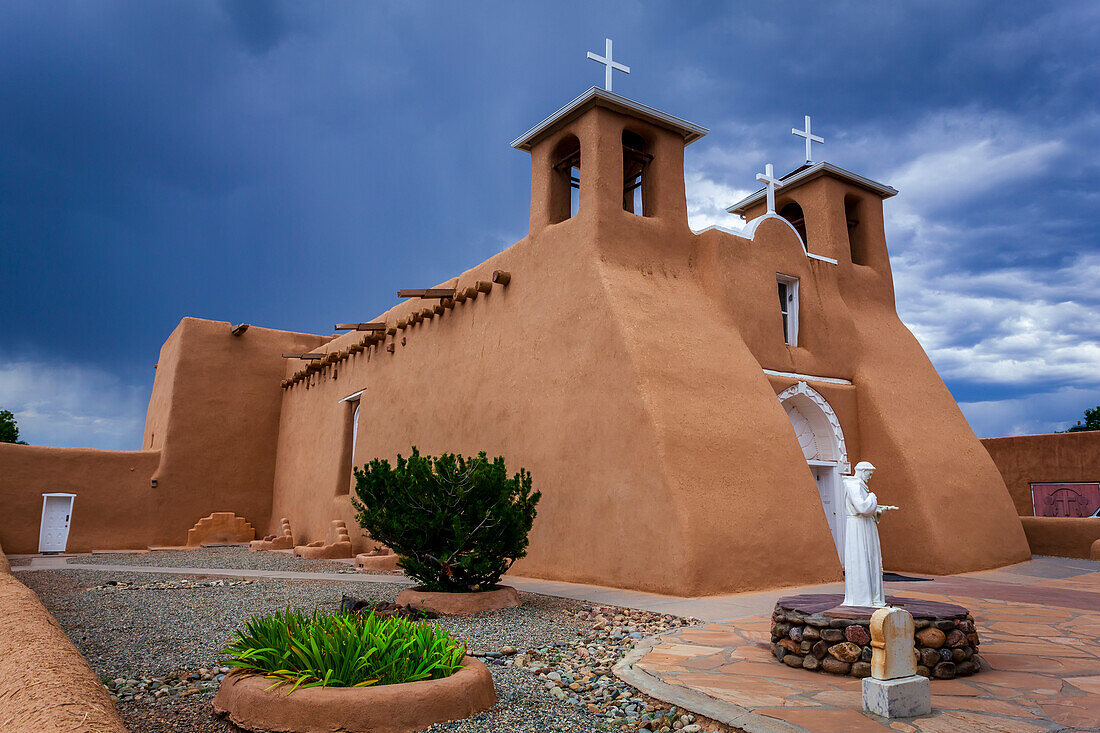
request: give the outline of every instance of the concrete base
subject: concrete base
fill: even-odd
[[[869,677],[862,679],[863,710],[885,718],[907,718],[927,714],[931,711],[930,698],[930,683],[928,679],[919,675],[889,680],[879,680]]]

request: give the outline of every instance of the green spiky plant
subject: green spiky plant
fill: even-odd
[[[229,656],[222,664],[275,680],[273,687],[291,683],[289,694],[299,687],[364,687],[444,678],[458,671],[466,654],[466,646],[440,627],[397,617],[383,618],[372,613],[368,616],[315,612],[310,615],[288,609],[271,615],[252,617],[221,652]]]
[[[541,494],[532,490],[532,476],[524,469],[509,477],[503,456],[490,461],[484,451],[469,459],[460,455],[421,456],[415,445],[409,458],[398,455],[395,467],[386,460],[375,459],[361,469],[355,468],[357,498],[353,497],[359,523],[372,537],[393,549],[403,570],[430,591],[465,592],[489,590],[495,585],[516,560],[526,555],[529,534]]]

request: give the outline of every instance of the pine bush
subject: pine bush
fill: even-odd
[[[361,469],[355,468],[357,498],[353,497],[359,523],[373,538],[389,546],[399,557],[399,565],[429,591],[464,592],[489,590],[496,585],[515,560],[525,556],[540,492],[532,492],[532,476],[523,468],[509,478],[503,456],[490,461],[484,451],[469,459],[460,455],[421,456],[415,445],[409,458],[398,455],[395,467],[384,459],[375,459]]]

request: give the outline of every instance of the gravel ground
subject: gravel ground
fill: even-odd
[[[159,567],[184,567],[250,569],[258,570],[349,573],[356,572],[354,566],[330,560],[308,560],[283,552],[249,552],[246,548],[230,547],[219,547],[180,551],[153,551],[145,553],[94,554],[71,559],[75,563]]]
[[[373,602],[394,600],[402,587],[396,584],[229,578],[214,576],[183,576],[71,569],[21,572],[18,578],[36,592],[117,699],[119,712],[134,733],[220,733],[240,730],[214,715],[210,704],[222,674],[220,650],[246,618],[287,608],[337,610],[344,594]],[[470,653],[483,658],[494,675],[499,701],[494,708],[467,720],[434,725],[428,730],[440,733],[591,733],[595,731],[665,731],[728,730],[646,698],[611,675],[610,667],[640,638],[693,621],[521,592],[521,607],[470,616],[444,617],[437,621],[467,642]],[[211,548],[199,550],[81,557],[75,562],[151,566],[343,571],[347,566],[329,561],[305,560],[281,553],[250,553],[239,548]]]
[[[75,570],[22,572],[18,578],[36,592],[98,674],[118,691],[128,685],[112,682],[129,680],[146,689],[140,698],[122,696],[117,705],[127,725],[136,733],[169,732],[210,733],[237,729],[213,715],[210,705],[217,678],[204,685],[200,671],[218,670],[219,651],[242,621],[251,615],[285,608],[337,610],[343,593],[373,601],[393,601],[402,586],[382,583],[356,584],[333,581],[293,581],[262,579],[235,585],[208,585],[224,579]],[[535,673],[508,665],[499,657],[487,657],[501,701],[491,710],[469,720],[432,727],[432,731],[492,731],[526,733],[553,731],[584,733],[608,729],[604,720],[575,704],[555,698]],[[468,640],[471,652],[494,652],[507,645],[521,648],[572,643],[590,625],[574,617],[587,606],[580,602],[522,593],[523,606],[471,617],[446,617],[439,621],[457,635]],[[168,694],[160,700],[150,688],[165,684],[167,689],[188,689],[188,677],[195,678],[186,698]],[[161,586],[144,589],[121,585],[101,588],[108,580],[137,585]]]
[[[30,558],[12,558],[8,557],[9,565],[13,567],[20,566],[26,566],[30,565]]]

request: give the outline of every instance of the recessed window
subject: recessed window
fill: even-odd
[[[354,461],[354,456],[356,447],[360,409],[360,401],[357,400],[353,403],[354,407],[351,419],[352,423],[351,444],[351,453]]]
[[[344,431],[342,437],[341,471],[336,490],[336,495],[345,495],[349,494],[354,484],[353,466],[357,440],[362,390],[340,401],[344,404]]]
[[[790,346],[798,346],[798,278],[781,275],[777,275],[777,284],[783,328],[783,334],[785,343]]]

